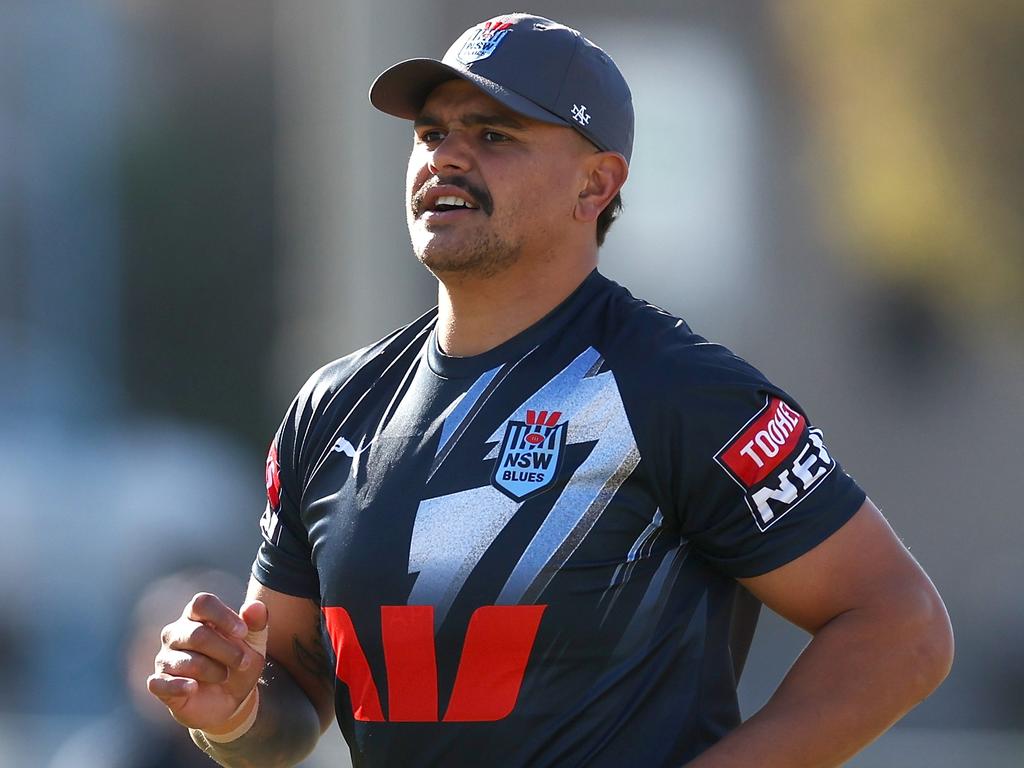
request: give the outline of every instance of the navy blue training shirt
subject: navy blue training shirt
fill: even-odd
[[[771,571],[808,551],[846,523],[866,497],[838,465],[798,404],[746,362],[594,271],[562,305],[534,326],[487,353],[463,359],[446,356],[437,348],[434,311],[373,345],[321,368],[301,389],[273,441],[267,467],[268,507],[261,522],[264,538],[252,572],[266,587],[318,602],[336,671],[336,713],[356,766],[674,766],[701,753],[739,723],[736,688],[760,606],[734,579]]]

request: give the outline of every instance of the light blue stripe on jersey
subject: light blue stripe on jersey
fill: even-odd
[[[446,445],[448,441],[471,411],[477,401],[500,370],[502,366],[497,366],[481,375],[464,395],[444,422],[441,435],[435,455],[439,455]]]

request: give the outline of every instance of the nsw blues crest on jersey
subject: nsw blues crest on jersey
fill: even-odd
[[[559,423],[562,413],[558,411],[545,411],[527,410],[526,421],[508,421],[492,477],[492,482],[495,487],[514,500],[520,502],[547,489],[559,474],[564,457],[568,421]]]

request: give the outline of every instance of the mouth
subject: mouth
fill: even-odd
[[[453,220],[467,216],[478,211],[479,207],[465,199],[454,195],[447,195],[438,198],[435,202],[426,208],[420,218],[430,222],[436,222]]]
[[[422,187],[413,197],[411,206],[414,216],[427,222],[437,223],[456,220],[482,212],[489,216],[491,212],[490,198],[486,191],[474,188],[462,179]]]

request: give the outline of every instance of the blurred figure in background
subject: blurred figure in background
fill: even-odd
[[[219,570],[192,568],[177,572],[154,581],[145,588],[135,604],[122,635],[126,703],[105,717],[98,719],[72,735],[59,749],[50,764],[50,768],[209,768],[210,760],[195,748],[186,731],[167,717],[166,708],[152,697],[140,683],[151,672],[153,653],[168,615],[174,613],[198,591],[217,590],[217,594],[230,595],[233,601],[241,601],[245,586],[238,577]]]

